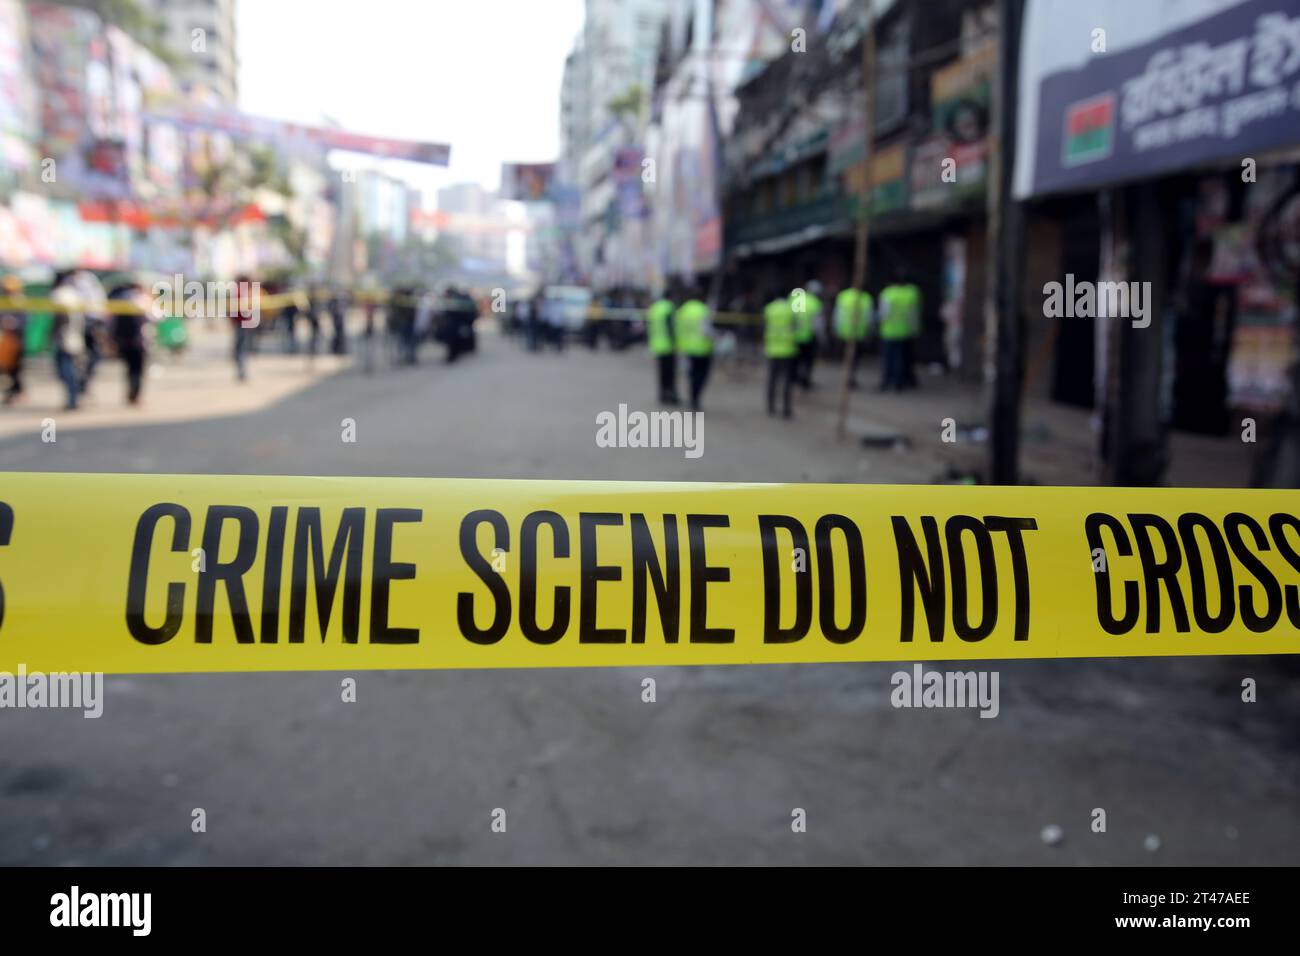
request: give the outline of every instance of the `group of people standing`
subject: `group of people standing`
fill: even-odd
[[[914,343],[921,329],[921,299],[919,289],[910,282],[902,281],[890,284],[880,292],[879,305],[869,292],[848,287],[836,294],[832,324],[834,334],[852,354],[849,388],[857,388],[857,369],[868,337],[878,333],[882,348],[882,377],[879,391],[903,391],[917,386],[914,370]],[[764,309],[764,348],[768,360],[767,407],[769,415],[776,415],[779,397],[781,415],[792,418],[792,393],[794,384],[807,390],[812,388],[812,373],[825,316],[821,284],[813,281],[787,295],[773,298]]]
[[[702,396],[711,371],[714,343],[710,308],[702,301],[702,289],[690,289],[681,305],[675,306],[670,298],[661,298],[652,303],[646,314],[647,335],[651,352],[656,358],[659,400],[662,404],[677,405],[680,400],[677,393],[677,355],[686,356],[690,406],[693,411],[700,410]]]
[[[65,392],[65,410],[75,410],[88,390],[104,357],[112,352],[123,361],[126,371],[126,400],[131,406],[139,403],[143,386],[147,352],[146,327],[149,321],[145,291],[135,281],[121,281],[106,292],[94,274],[78,270],[64,270],[55,274],[49,298],[55,304],[50,331],[51,354],[55,373]],[[19,400],[24,392],[23,371],[28,312],[20,307],[0,311],[0,369],[10,379],[2,397],[5,405]],[[6,300],[20,300],[24,297],[23,284],[15,274],[4,277],[2,291]],[[113,308],[117,303],[130,307]]]
[[[291,289],[287,284],[264,284],[264,288],[272,295],[287,296],[287,300],[273,320],[282,330],[285,351],[292,354],[300,351],[297,330],[301,322],[307,325],[306,352],[310,359],[319,353],[325,333],[321,323],[322,316],[328,321],[330,337],[327,350],[332,354],[343,355],[349,351],[344,319],[353,299],[349,292],[341,287],[316,287],[307,291]],[[239,323],[236,328],[246,328],[246,323]]]
[[[446,350],[445,358],[448,363],[454,362],[463,354],[474,351],[478,345],[473,325],[480,309],[471,295],[455,286],[449,286],[440,293],[408,286],[394,290],[387,311],[387,332],[397,348],[398,364],[416,366],[420,344],[429,337],[443,344]],[[368,336],[374,333],[372,319],[367,317]]]
[[[822,286],[814,280],[804,288],[794,290],[789,296],[776,296],[764,308],[764,351],[768,361],[767,392],[768,415],[776,414],[777,395],[781,398],[782,415],[788,418],[792,415],[792,392],[795,384],[808,391],[813,387],[812,374],[818,348],[818,326],[823,322],[824,306],[820,296]]]
[[[853,354],[849,387],[857,388],[857,368],[869,336],[878,335],[882,345],[882,375],[880,391],[915,388],[914,345],[921,326],[921,296],[917,286],[902,278],[881,290],[878,304],[869,292],[848,287],[835,295],[832,332]],[[763,345],[768,367],[766,387],[767,414],[793,417],[792,394],[796,386],[806,391],[813,389],[813,371],[827,320],[822,285],[815,280],[789,293],[774,295],[763,309]],[[656,360],[659,402],[672,405],[679,402],[676,385],[678,355],[686,356],[692,409],[698,410],[712,362],[713,335],[710,309],[702,302],[700,289],[693,289],[679,306],[669,297],[660,298],[648,307],[646,321],[649,348]]]
[[[478,315],[478,305],[469,293],[451,285],[440,292],[407,284],[393,289],[383,305],[376,294],[355,295],[342,287],[319,286],[307,291],[272,286],[272,298],[287,300],[274,309],[274,323],[282,329],[286,353],[304,351],[310,360],[321,351],[328,330],[328,352],[345,356],[350,350],[346,318],[354,305],[360,308],[363,320],[358,344],[363,371],[374,372],[377,345],[386,335],[394,366],[417,366],[421,344],[431,339],[445,346],[448,363],[477,348],[474,323]],[[253,331],[236,325],[236,368],[242,368],[242,355],[250,351]],[[308,329],[304,347],[300,347],[296,329],[304,322]],[[251,343],[241,348],[241,337]]]
[[[520,298],[515,304],[514,329],[523,334],[525,346],[531,352],[538,352],[549,345],[559,352],[564,352],[567,330],[561,308],[555,303],[547,301],[542,290],[538,290],[533,296]]]

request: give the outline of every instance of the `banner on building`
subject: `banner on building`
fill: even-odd
[[[369,154],[385,158],[441,166],[449,164],[450,145],[360,134],[337,129],[292,123],[250,115],[223,106],[182,102],[170,97],[147,103],[145,118],[152,121],[169,123],[184,133],[220,133],[232,140],[261,142],[287,152],[306,153],[315,150],[335,149]]]
[[[1029,0],[1022,43],[1015,194],[1019,198],[1097,186],[1156,175],[1215,161],[1233,160],[1300,143],[1300,0],[1150,0],[1096,0],[1084,5],[1071,0]]]
[[[501,199],[534,202],[548,199],[555,179],[556,163],[502,163]]]
[[[972,143],[956,143],[944,136],[931,136],[914,147],[910,167],[911,194],[910,205],[916,209],[934,209],[958,203],[978,200],[984,193],[987,180],[988,155],[987,140],[981,139]]]
[[[625,182],[635,179],[639,180],[642,173],[642,162],[644,155],[644,150],[640,147],[635,146],[621,148],[615,152],[612,174],[616,182]]]
[[[845,192],[860,202],[864,192],[868,197],[871,215],[880,215],[905,210],[908,204],[908,151],[906,143],[898,142],[887,146],[877,147],[866,164],[860,161],[844,173]]]
[[[831,135],[828,150],[828,170],[831,174],[836,175],[846,172],[863,161],[865,154],[863,130],[865,126],[865,118],[860,110],[854,109]]]

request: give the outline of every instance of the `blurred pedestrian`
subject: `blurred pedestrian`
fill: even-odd
[[[587,346],[589,350],[595,351],[598,345],[600,326],[608,322],[614,303],[614,297],[612,293],[607,293],[600,296],[593,296],[588,303],[579,331],[579,337],[582,343]]]
[[[22,372],[23,366],[26,313],[14,306],[0,311],[0,374],[8,375],[9,381],[3,396],[3,404],[8,405],[19,399],[23,392]],[[6,275],[0,285],[0,294],[9,299],[22,299],[24,290],[22,280],[17,275]]]
[[[428,289],[417,295],[412,329],[410,335],[413,342],[417,345],[434,335],[439,305],[439,297],[434,290]]]
[[[795,359],[794,380],[806,391],[813,387],[812,374],[818,350],[820,328],[822,323],[823,304],[820,298],[821,284],[815,280],[807,283],[804,289],[797,289],[791,295],[791,302],[794,319],[794,331],[797,350]]]
[[[418,360],[418,344],[415,333],[416,309],[418,289],[408,286],[401,286],[393,290],[389,302],[387,313],[387,323],[390,336],[396,344],[397,356],[397,364],[414,366]]]
[[[873,298],[868,292],[849,287],[839,292],[835,299],[834,318],[835,333],[846,349],[853,348],[852,364],[849,373],[849,389],[857,389],[857,368],[865,351],[865,340],[873,318]]]
[[[280,312],[278,321],[280,322],[284,337],[284,351],[288,354],[294,354],[298,350],[295,325],[299,314],[299,303],[297,291],[292,289],[287,285],[276,288],[276,291],[287,296],[287,300]]]
[[[921,300],[918,287],[902,279],[889,285],[880,294],[880,334],[884,353],[881,391],[892,389],[901,391],[917,386],[913,368],[914,342],[919,333]]]
[[[566,313],[566,303],[560,298],[548,298],[543,301],[542,317],[547,338],[551,345],[555,347],[558,352],[563,352],[566,344],[568,315]]]
[[[674,338],[678,352],[687,356],[691,408],[696,411],[700,410],[702,394],[707,384],[712,361],[713,339],[710,310],[701,299],[702,291],[697,288],[692,296],[678,308],[673,317]]]
[[[66,395],[65,410],[76,410],[81,389],[77,367],[77,360],[85,348],[83,307],[80,292],[73,280],[74,276],[72,270],[61,270],[55,273],[51,298],[57,307],[54,311],[51,330],[52,354],[56,375],[65,387]]]
[[[458,314],[460,325],[460,345],[462,353],[473,353],[477,351],[477,335],[475,326],[480,314],[483,301],[467,291],[462,291],[460,297],[460,310]]]
[[[318,286],[309,289],[307,293],[305,307],[301,312],[309,327],[309,334],[307,346],[308,364],[311,364],[318,352],[321,334],[319,313],[325,304],[325,290]]]
[[[473,325],[478,313],[478,307],[473,298],[466,292],[454,286],[448,286],[439,301],[441,334],[446,350],[445,360],[449,363],[454,362],[463,354],[474,350],[474,338]]]
[[[616,299],[617,306],[621,311],[612,321],[606,323],[605,330],[611,349],[615,351],[624,351],[631,339],[631,323],[626,316],[637,311],[638,307],[643,305],[636,294],[630,289],[625,289],[620,291]]]
[[[232,354],[238,381],[243,382],[248,379],[247,364],[247,357],[250,350],[257,320],[251,317],[247,319],[240,315],[240,308],[228,305],[228,317],[233,330],[233,343]],[[260,316],[260,302],[255,300],[260,297],[259,288],[250,283],[247,276],[241,276],[236,280],[240,289],[247,289],[250,297],[250,316]]]
[[[106,294],[102,284],[94,274],[86,270],[79,270],[72,276],[72,283],[85,307],[82,314],[83,342],[83,367],[79,382],[79,389],[83,394],[87,392],[98,366],[104,355],[107,325]]]
[[[115,312],[110,323],[110,334],[117,353],[125,365],[127,384],[126,396],[128,404],[137,405],[140,399],[147,356],[145,331],[148,321],[142,289],[133,281],[120,284],[109,292],[109,302],[129,304],[135,311],[129,312]]]
[[[528,303],[528,309],[526,317],[526,339],[528,351],[537,352],[541,347],[544,300],[542,291],[540,288]]]
[[[363,356],[363,370],[367,375],[374,371],[374,360],[375,340],[377,333],[376,312],[377,304],[372,295],[368,293],[362,306],[364,319],[362,344]]]
[[[794,369],[798,354],[797,331],[798,320],[790,300],[782,296],[777,296],[764,308],[764,349],[768,364],[767,387],[767,411],[769,416],[776,414],[776,402],[778,390],[781,396],[783,418],[792,418],[792,395],[794,380]]]
[[[345,323],[346,313],[349,303],[347,293],[340,287],[335,287],[329,299],[329,311],[332,327],[331,353],[337,355],[346,355],[347,345]]]
[[[524,293],[514,301],[511,311],[511,319],[509,325],[510,335],[527,344],[527,320],[530,308],[530,298]]]
[[[646,323],[649,349],[656,361],[659,403],[675,405],[679,402],[676,389],[676,361],[672,323],[674,303],[665,295],[653,303],[646,312]]]

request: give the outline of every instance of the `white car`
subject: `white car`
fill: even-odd
[[[546,324],[559,327],[571,334],[575,334],[581,330],[585,324],[592,297],[591,291],[585,287],[573,286],[548,286],[543,290],[542,313],[542,321]]]

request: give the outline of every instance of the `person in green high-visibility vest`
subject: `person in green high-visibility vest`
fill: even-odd
[[[874,302],[870,293],[850,287],[839,292],[835,299],[834,318],[835,334],[848,348],[850,342],[856,342],[853,354],[849,385],[850,389],[857,389],[856,375],[858,366],[865,352],[865,341],[873,319]]]
[[[805,289],[795,289],[790,296],[790,303],[794,315],[797,352],[795,359],[794,379],[805,391],[812,388],[812,373],[818,349],[818,337],[822,320],[823,304],[820,298],[822,288],[819,282],[814,280],[807,283]]]
[[[880,294],[880,333],[883,351],[883,368],[881,392],[892,388],[898,391],[916,387],[916,381],[913,369],[913,344],[920,331],[921,309],[921,296],[918,288],[901,276],[900,281],[889,284]]]
[[[672,326],[674,303],[665,295],[650,305],[646,313],[646,324],[649,348],[656,361],[658,385],[658,395],[660,403],[674,405],[678,403],[676,388],[676,359]]]
[[[701,300],[702,292],[697,286],[690,297],[678,307],[673,317],[674,338],[677,351],[687,357],[691,408],[698,412],[703,391],[707,383],[712,360],[713,344],[710,308]]]
[[[790,300],[778,295],[764,309],[764,349],[768,362],[767,391],[767,409],[769,415],[776,415],[776,397],[779,389],[782,397],[782,413],[785,418],[792,417],[791,403],[794,380],[794,368],[798,353],[798,345],[796,335],[797,319]]]

